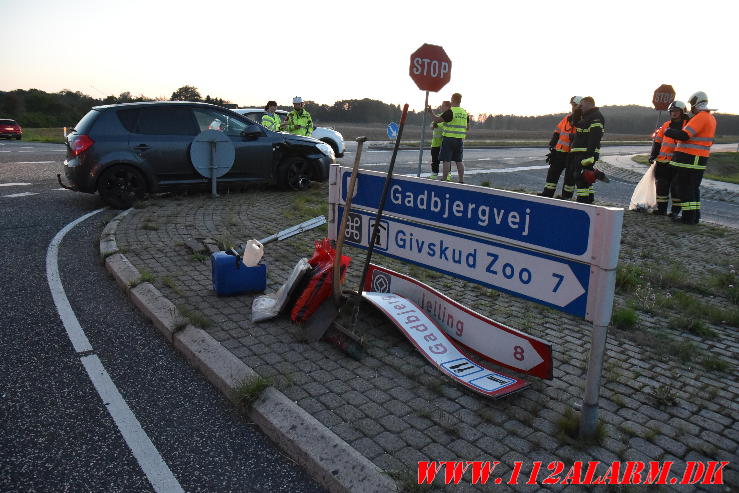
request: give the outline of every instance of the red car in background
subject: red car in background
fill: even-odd
[[[11,119],[0,119],[0,137],[9,138],[14,138],[17,140],[21,140],[22,136],[22,129],[20,125],[15,121]]]

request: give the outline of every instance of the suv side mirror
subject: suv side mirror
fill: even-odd
[[[258,138],[264,135],[264,134],[260,126],[255,124],[251,124],[246,127],[244,131],[242,131],[242,135],[245,139],[249,140],[253,140]]]

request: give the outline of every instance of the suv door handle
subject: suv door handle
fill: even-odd
[[[133,148],[139,151],[145,151],[150,149],[152,147],[146,144],[140,144],[136,146]]]

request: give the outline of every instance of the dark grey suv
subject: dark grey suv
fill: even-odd
[[[191,161],[190,150],[193,139],[203,130],[219,130],[229,137],[235,147],[235,161],[230,171],[219,179],[218,183],[268,181],[293,190],[306,189],[311,180],[320,181],[327,179],[330,165],[335,159],[331,146],[315,139],[270,131],[241,115],[220,107],[203,103],[168,101],[100,106],[92,108],[66,137],[67,157],[64,163],[65,175],[71,189],[88,193],[98,192],[105,202],[115,208],[127,208],[148,192],[159,192],[174,188],[200,186],[210,182],[198,173]]]

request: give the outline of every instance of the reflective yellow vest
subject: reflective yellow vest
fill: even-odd
[[[445,124],[444,122],[437,122],[435,127],[433,129],[431,144],[431,147],[441,147],[443,129]]]
[[[287,129],[291,134],[306,136],[310,136],[314,128],[311,116],[304,108],[299,116],[296,110],[292,110],[288,115],[286,121],[288,124]],[[299,126],[303,128],[298,128]]]
[[[267,113],[262,116],[261,123],[263,126],[269,130],[276,131],[280,130],[281,121],[280,117],[276,114],[271,114]]]
[[[452,107],[451,110],[453,114],[453,118],[450,122],[446,122],[442,131],[443,137],[451,137],[465,139],[467,131],[468,117],[467,112],[460,107]]]

